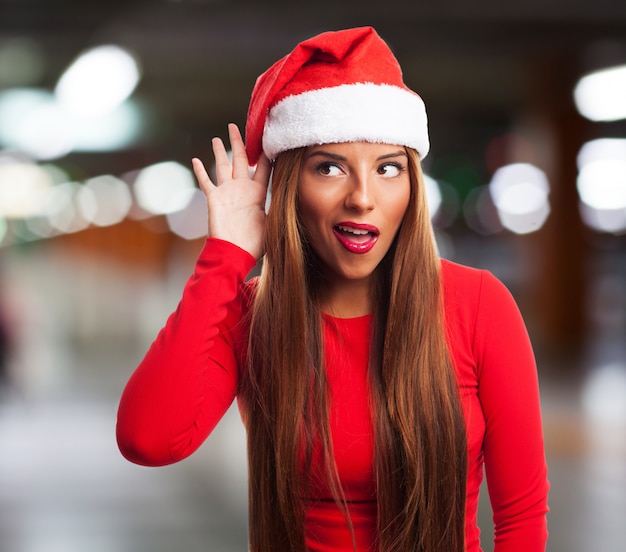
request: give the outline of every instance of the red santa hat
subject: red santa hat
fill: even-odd
[[[421,98],[403,83],[401,68],[388,46],[370,26],[320,34],[298,44],[292,52],[278,61],[258,78],[251,97],[246,126],[246,146],[250,164],[256,164],[262,151],[271,161],[282,151],[318,144],[363,141],[407,146],[416,149],[423,159],[429,151],[429,143],[425,105]]]

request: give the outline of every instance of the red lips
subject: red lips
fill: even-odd
[[[379,230],[375,226],[351,222],[342,222],[334,227],[333,231],[338,240],[347,251],[357,254],[364,254],[371,250],[377,242],[379,234]]]

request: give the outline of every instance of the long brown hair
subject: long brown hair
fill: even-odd
[[[411,198],[395,242],[377,269],[373,288],[374,326],[370,357],[371,398],[375,443],[375,465],[378,511],[378,548],[381,552],[438,551],[461,552],[464,548],[466,460],[465,428],[452,367],[446,343],[439,261],[434,243],[418,154],[408,148]],[[252,552],[303,552],[305,548],[305,496],[313,442],[322,444],[327,475],[334,498],[352,528],[336,470],[330,436],[319,300],[324,284],[318,280],[319,262],[308,246],[298,219],[298,183],[304,149],[282,153],[276,161],[272,181],[272,204],[267,218],[265,259],[252,310],[247,365],[241,389],[248,435],[250,542]]]

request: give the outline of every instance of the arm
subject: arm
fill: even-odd
[[[546,519],[548,488],[536,367],[534,356],[525,326],[516,304],[507,289],[489,273],[483,273],[474,340],[474,347],[479,363],[479,397],[484,413],[486,424],[484,443],[484,456],[488,487],[494,516],[496,552],[537,552],[545,550],[547,535]]]
[[[194,274],[186,285],[182,300],[126,386],[121,401],[118,414],[117,437],[120,450],[127,459],[140,464],[161,465],[172,463],[186,457],[198,448],[231,404],[237,390],[239,373],[236,358],[234,333],[242,333],[241,319],[244,312],[243,280],[263,253],[266,193],[271,168],[268,160],[262,156],[253,176],[249,176],[248,162],[242,138],[236,126],[230,124],[229,133],[232,150],[232,164],[221,139],[215,138],[212,142],[216,165],[217,187],[210,179],[200,159],[193,159],[194,170],[200,186],[207,198],[210,237],[198,260]]]
[[[201,445],[231,404],[237,390],[239,372],[235,350],[236,334],[242,330],[239,325],[245,306],[242,282],[255,263],[254,258],[246,252],[226,242],[209,238],[206,243],[197,262],[194,273],[187,283],[177,310],[172,314],[125,387],[118,410],[117,437],[121,452],[129,460],[138,464],[155,466],[173,463],[187,457]]]

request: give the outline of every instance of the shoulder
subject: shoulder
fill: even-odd
[[[481,294],[483,280],[488,273],[486,271],[452,262],[447,260],[441,260],[441,269],[442,289],[445,309],[447,314],[461,309],[465,311],[475,311]]]
[[[474,342],[477,336],[497,330],[494,325],[506,324],[507,320],[519,318],[519,310],[513,296],[504,284],[489,271],[470,267],[451,262],[446,260],[441,260],[441,270],[444,313],[448,334],[455,342],[461,341],[468,345]]]
[[[484,271],[445,260],[441,260],[441,275],[443,299],[444,315],[448,338],[454,349],[459,347],[470,350],[473,339],[474,329],[480,296]]]
[[[442,259],[441,268],[442,286],[446,308],[461,305],[478,307],[479,303],[482,304],[511,298],[511,294],[504,284],[489,271],[463,265]]]
[[[463,286],[471,288],[480,285],[480,280],[487,271],[464,265],[459,264],[445,259],[441,259],[441,273],[444,286],[444,289],[451,289],[459,286]]]

